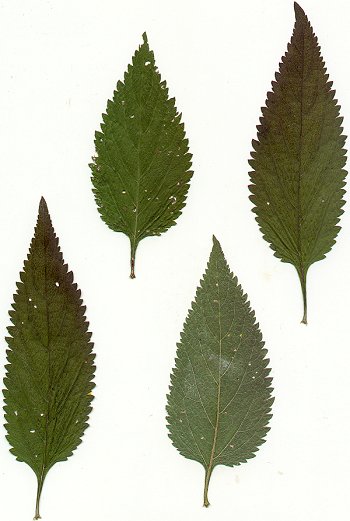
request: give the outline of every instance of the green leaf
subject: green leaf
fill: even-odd
[[[318,41],[304,12],[299,5],[295,3],[296,20],[293,34],[286,53],[283,57],[271,91],[267,95],[266,106],[262,110],[258,132],[258,140],[254,141],[250,164],[254,170],[250,173],[252,184],[250,190],[257,222],[265,239],[280,259],[295,266],[301,283],[304,305],[303,323],[307,323],[307,302],[306,279],[309,267],[315,262],[321,260],[332,247],[340,228],[337,224],[342,213],[346,159],[344,148],[345,138],[342,134],[342,120],[339,116],[340,109],[334,96],[320,51]]]
[[[169,435],[174,445],[184,457],[200,462],[205,470],[204,506],[208,506],[208,486],[214,467],[219,464],[230,466],[239,465],[254,456],[269,429],[267,425],[271,417],[270,410],[273,402],[270,373],[262,336],[253,311],[236,278],[231,272],[218,241],[214,238],[214,242],[208,265],[187,318],[178,348],[175,368],[172,375],[167,407]]]
[[[149,236],[159,235],[175,224],[185,203],[191,177],[191,155],[188,151],[188,141],[185,137],[184,126],[181,122],[181,116],[177,111],[174,98],[169,98],[166,82],[162,80],[154,61],[154,54],[149,48],[146,34],[143,34],[143,43],[136,52],[124,76],[124,82],[119,81],[112,100],[108,102],[100,132],[96,132],[95,139],[96,156],[91,165],[95,199],[102,219],[112,230],[125,233],[129,238],[131,246],[131,278],[135,277],[134,269],[136,249],[141,240]]]
[[[10,315],[12,324],[8,329],[10,336],[7,340],[8,345],[4,397],[7,438],[17,459],[28,464],[36,474],[38,485],[35,519],[40,519],[39,504],[44,481],[48,472],[55,463],[66,460],[81,442],[91,408],[94,369],[91,338],[84,314],[86,308],[82,305],[81,294],[73,280],[73,275],[64,262],[51,221],[45,200],[41,199],[37,224],[28,255],[21,273]]]

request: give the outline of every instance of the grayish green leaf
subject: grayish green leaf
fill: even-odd
[[[169,435],[174,445],[184,457],[200,462],[205,470],[204,505],[208,506],[208,488],[213,469],[218,465],[236,466],[254,456],[269,429],[267,425],[271,417],[270,411],[273,400],[266,351],[254,313],[235,276],[230,271],[219,243],[215,238],[208,265],[187,318],[178,348],[175,368],[171,377],[171,384],[167,407]]]

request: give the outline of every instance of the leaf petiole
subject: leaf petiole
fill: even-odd
[[[207,508],[211,505],[210,504],[208,497],[208,492],[210,480],[212,472],[212,468],[207,468],[205,474],[204,493],[204,495],[203,506]]]
[[[301,321],[301,323],[308,325],[307,324],[307,292],[306,283],[307,269],[306,269],[302,266],[297,270],[298,272],[302,292],[303,300],[303,317]]]
[[[36,520],[41,519],[40,512],[40,503],[41,495],[45,478],[45,475],[42,474],[38,479],[37,491],[36,502],[35,515],[34,520]]]
[[[135,261],[137,245],[131,239],[130,244],[131,244],[130,261],[130,277],[131,279],[135,279],[136,278],[135,271]]]

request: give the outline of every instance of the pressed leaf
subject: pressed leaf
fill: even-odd
[[[340,108],[335,99],[320,51],[317,38],[302,8],[295,3],[295,25],[293,34],[286,53],[282,58],[276,80],[272,84],[272,91],[267,94],[266,106],[262,110],[257,141],[254,140],[250,163],[254,171],[250,173],[252,184],[250,190],[256,218],[265,239],[280,259],[295,266],[301,283],[304,305],[304,314],[302,322],[307,323],[307,299],[306,280],[309,267],[315,262],[321,260],[332,247],[340,228],[337,224],[342,213],[346,159],[344,148],[345,138],[342,134],[342,119],[339,115]]]
[[[112,230],[126,234],[130,238],[131,250],[131,279],[136,275],[134,270],[136,249],[140,241],[146,237],[159,235],[175,224],[185,203],[191,176],[191,156],[188,151],[188,141],[185,137],[184,126],[175,105],[175,98],[169,98],[166,82],[162,80],[155,63],[154,54],[149,48],[146,33],[142,44],[135,53],[124,77],[124,82],[119,81],[112,100],[108,101],[100,132],[96,132],[95,139],[96,154],[91,165],[95,199],[102,219]]]
[[[169,435],[174,445],[184,457],[200,462],[205,470],[204,505],[208,507],[208,488],[213,469],[217,465],[236,466],[254,456],[269,429],[267,425],[271,417],[270,411],[273,400],[266,351],[254,313],[236,278],[231,272],[218,241],[214,238],[214,242],[208,265],[185,323],[177,351],[176,364],[172,374],[167,406]]]
[[[4,381],[5,414],[7,438],[17,459],[28,464],[36,474],[38,485],[35,519],[40,518],[39,509],[41,493],[46,475],[55,463],[66,460],[81,442],[81,438],[86,428],[91,407],[94,369],[91,338],[84,314],[86,308],[82,305],[81,294],[73,280],[73,275],[64,262],[45,202],[43,198],[40,203],[38,219],[28,256],[21,273],[10,315],[12,324],[9,328],[6,374]]]

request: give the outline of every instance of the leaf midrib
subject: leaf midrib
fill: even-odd
[[[45,432],[44,445],[42,465],[40,475],[38,479],[41,486],[42,486],[45,476],[47,472],[48,430],[49,420],[49,414],[51,410],[52,393],[51,386],[52,388],[51,375],[51,360],[50,337],[50,326],[48,310],[47,291],[47,264],[45,260],[44,267],[44,287],[45,309],[45,314],[47,326],[47,345],[46,347],[48,351],[48,396],[46,412],[45,419]],[[45,237],[44,239],[44,254],[46,258],[46,252]],[[44,225],[46,224],[44,221]]]
[[[51,414],[53,402],[51,363],[51,337],[48,299],[47,280],[48,280],[47,273],[47,261],[45,261],[44,268],[44,289],[45,311],[45,315],[47,327],[47,343],[46,347],[48,354],[48,395],[46,412],[45,417],[45,428],[44,449],[44,453],[41,472],[40,479],[41,483],[42,483],[49,469],[47,465],[49,460],[48,455],[49,442],[48,433],[48,427],[51,420]],[[44,254],[47,258],[47,243],[45,246],[45,238],[44,240]],[[66,315],[66,311],[65,310],[60,328],[62,328],[64,319]]]
[[[302,165],[303,143],[304,135],[303,137],[304,124],[303,126],[304,106],[304,81],[305,41],[305,37],[304,28],[303,26],[301,43],[302,47],[301,53],[301,89],[300,112],[300,121],[299,144],[299,161],[298,176],[297,199],[297,238],[299,262],[301,274],[302,278],[304,278],[304,266],[302,260],[301,235],[302,212],[301,211],[301,178],[302,176],[301,171]]]
[[[209,478],[213,469],[213,465],[214,461],[217,442],[219,426],[220,418],[221,391],[221,373],[222,351],[222,333],[221,312],[221,308],[220,287],[218,273],[218,265],[217,260],[215,264],[216,268],[216,280],[218,291],[218,308],[219,336],[219,358],[218,369],[217,402],[217,407],[215,424],[214,431],[212,448],[209,462],[207,470],[207,474]]]
[[[135,209],[135,218],[134,229],[131,241],[132,243],[132,248],[134,251],[134,255],[138,242],[137,237],[138,233],[137,229],[138,225],[139,214],[140,194],[141,172],[140,161],[141,139],[142,134],[144,133],[142,129],[142,108],[141,103],[137,103],[139,108],[139,114],[140,112],[139,121],[140,127],[138,135],[138,141],[136,149],[137,153],[137,167],[136,186]],[[142,67],[141,71],[140,92],[142,92],[142,89],[144,77],[144,68]],[[149,124],[151,123],[154,114],[156,103],[153,104],[153,110],[151,115]],[[152,77],[152,83],[150,87],[150,92],[147,97],[149,97],[153,87],[153,75]],[[148,130],[147,126],[146,133]]]

